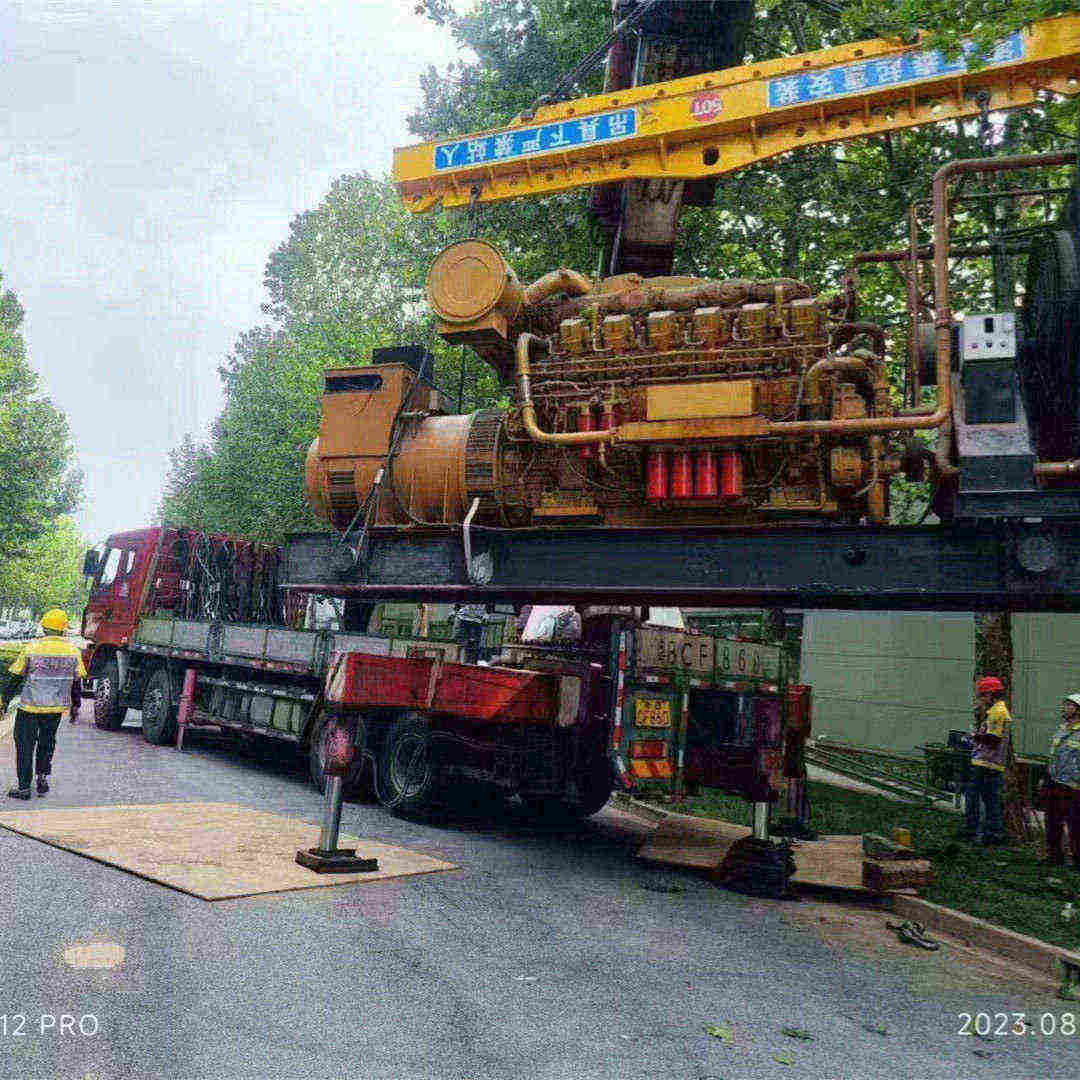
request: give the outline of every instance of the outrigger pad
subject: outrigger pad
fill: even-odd
[[[313,848],[305,850],[298,850],[296,854],[296,863],[318,873],[343,873],[374,872],[379,869],[378,858],[357,857],[354,849],[336,849],[332,850]]]
[[[339,833],[339,850],[363,851],[366,857],[377,860],[377,869],[340,867],[332,873],[318,872],[298,862],[296,855],[303,845],[320,842],[320,825],[226,803],[171,803],[38,809],[0,807],[0,836],[5,829],[117,868],[211,902],[285,891],[373,883],[398,877],[450,871],[455,865],[429,855],[343,832]]]

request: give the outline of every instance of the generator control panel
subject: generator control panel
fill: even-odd
[[[991,360],[1016,359],[1016,338],[1015,313],[974,314],[965,316],[960,328],[960,343],[961,355],[963,363]]]

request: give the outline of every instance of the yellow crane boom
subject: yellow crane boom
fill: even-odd
[[[502,128],[400,148],[394,154],[393,179],[406,205],[412,212],[560,192],[583,186],[638,178],[692,179],[726,174],[797,148],[978,115],[982,109],[1003,110],[1031,105],[1039,92],[1080,93],[1080,13],[1036,22],[999,43],[978,70],[968,70],[969,46],[953,61],[937,50],[877,39],[556,104]]]

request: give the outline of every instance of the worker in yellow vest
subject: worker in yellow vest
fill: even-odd
[[[1003,819],[1003,797],[1004,775],[1010,756],[1012,718],[1005,700],[1004,685],[995,675],[978,680],[976,720],[972,737],[974,745],[968,786],[965,795],[965,824],[961,835],[968,840],[977,840],[987,845],[1007,843]]]
[[[7,703],[18,691],[20,700],[15,723],[17,785],[8,792],[10,797],[25,800],[31,798],[31,783],[36,759],[37,791],[39,795],[47,794],[57,730],[64,711],[71,708],[73,719],[81,703],[81,679],[87,675],[78,647],[64,637],[69,625],[67,615],[57,608],[47,612],[40,621],[45,636],[27,643],[10,667],[0,703],[5,711]]]

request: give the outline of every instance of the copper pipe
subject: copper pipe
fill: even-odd
[[[934,451],[934,461],[936,469],[940,478],[959,476],[960,470],[949,461],[949,452],[951,445],[951,437],[953,429],[953,422],[950,414],[946,424],[939,429],[937,444]]]
[[[777,286],[782,289],[784,302],[811,297],[811,290],[803,283],[787,278],[752,280],[741,279],[702,279],[691,285],[656,287],[648,279],[617,292],[603,292],[584,299],[579,295],[547,309],[547,314],[555,322],[581,315],[584,310],[594,310],[598,315],[615,314],[637,314],[647,309],[683,311],[710,306],[736,308],[749,301],[775,303]]]
[[[565,268],[559,268],[544,275],[531,284],[525,287],[523,294],[523,305],[527,307],[538,303],[549,296],[561,293],[573,296],[585,295],[593,291],[594,285],[590,279],[575,271]]]
[[[614,442],[617,436],[617,429],[556,433],[546,432],[539,428],[531,395],[530,378],[529,349],[535,344],[547,348],[547,343],[541,337],[523,332],[517,339],[516,360],[519,389],[522,400],[522,420],[526,432],[533,441],[544,444],[565,446],[570,445],[578,446],[600,443]]]
[[[853,258],[853,265],[867,263],[896,263],[910,260],[912,248],[910,246],[902,249],[878,250],[857,253]],[[970,257],[992,255],[994,248],[989,245],[965,245],[950,249],[949,257]],[[927,244],[916,247],[916,254],[919,262],[931,262],[933,258],[933,244]]]
[[[867,362],[857,357],[828,357],[819,360],[810,366],[806,373],[806,386],[812,397],[817,395],[813,394],[820,376],[826,372],[834,370],[850,370],[862,375],[869,381],[873,381]]]
[[[886,352],[886,342],[885,331],[879,324],[867,321],[850,321],[839,324],[833,331],[831,346],[835,350],[860,334],[868,335],[874,340],[877,356],[884,357]]]
[[[915,206],[911,205],[909,209],[909,229],[908,268],[906,278],[907,303],[909,312],[908,369],[910,394],[910,405],[914,408],[920,408],[921,394],[920,360],[919,355],[918,332],[920,298],[919,291],[918,224]]]
[[[935,335],[935,348],[938,398],[936,411],[927,416],[878,417],[848,420],[777,422],[767,425],[767,434],[780,436],[814,434],[871,434],[940,428],[951,420],[951,332],[952,316],[949,304],[948,276],[949,240],[947,182],[954,176],[974,173],[1008,171],[1029,167],[1067,164],[1075,159],[1075,152],[1058,152],[1044,155],[1020,155],[998,158],[958,160],[947,164],[936,172],[933,180]],[[956,469],[947,460],[948,445],[940,441],[934,457],[941,475],[955,475]]]
[[[944,410],[948,419],[951,390],[950,360],[952,315],[949,300],[948,264],[949,248],[948,182],[953,176],[1018,170],[1029,167],[1047,167],[1072,163],[1077,158],[1074,151],[1043,154],[1015,155],[997,158],[963,159],[947,163],[934,174],[932,189],[934,228],[934,275],[935,341],[938,393],[938,414]],[[935,452],[935,461],[941,475],[955,475],[956,469],[947,460],[949,445],[944,436],[939,442]]]
[[[1036,477],[1045,478],[1059,478],[1080,476],[1080,460],[1068,460],[1070,461],[1042,462],[1035,463],[1033,471]]]

